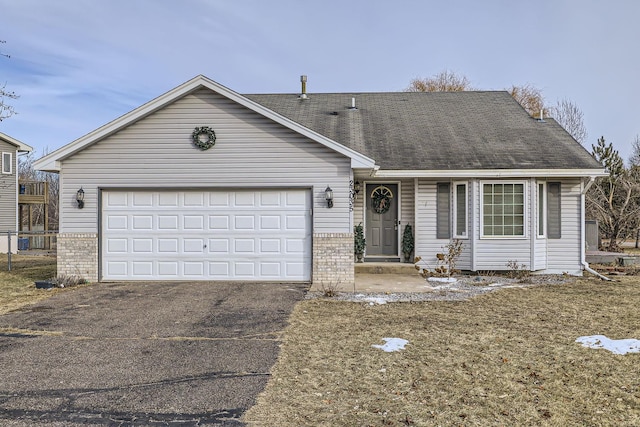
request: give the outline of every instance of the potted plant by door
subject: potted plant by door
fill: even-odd
[[[362,223],[361,223],[354,227],[354,251],[358,263],[362,263],[366,244]]]
[[[412,232],[412,228],[410,224],[407,224],[405,227],[402,240],[402,250],[404,257],[405,262],[410,262],[410,258],[412,253],[414,249],[414,237]]]

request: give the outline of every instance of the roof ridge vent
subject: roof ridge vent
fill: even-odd
[[[306,75],[302,75],[300,76],[301,86],[301,93],[299,97],[299,99],[304,100],[308,99],[308,97],[306,93],[306,87],[307,77]]]

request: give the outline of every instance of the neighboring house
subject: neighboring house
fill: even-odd
[[[5,134],[0,132],[0,212],[0,253],[7,253],[9,249],[9,240],[7,232],[13,232],[11,235],[11,252],[16,253],[18,249],[18,241],[15,233],[18,229],[18,154],[33,151],[31,147]]]
[[[79,274],[91,280],[188,280],[311,281],[318,284],[354,282],[353,225],[361,222],[366,226],[366,260],[399,261],[402,231],[406,224],[414,225],[417,254],[434,266],[437,253],[454,238],[462,239],[465,247],[457,267],[466,270],[505,270],[511,260],[535,272],[580,274],[584,268],[584,193],[594,178],[603,175],[603,167],[551,118],[540,121],[530,117],[507,92],[286,94],[241,95],[205,77],[199,76],[35,162],[36,169],[61,173],[60,232],[58,239],[58,274]],[[215,132],[215,145],[205,151],[195,146],[191,135],[206,126]],[[197,138],[199,146],[214,142],[205,129]]]

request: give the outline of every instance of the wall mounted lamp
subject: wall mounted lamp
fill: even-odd
[[[361,188],[361,183],[359,181],[355,181],[354,185],[353,190],[356,195],[360,192]]]
[[[326,198],[328,208],[332,208],[333,206],[333,190],[328,186],[325,190],[325,200]]]
[[[78,209],[82,209],[84,206],[84,195],[85,195],[84,191],[81,186],[81,188],[77,191],[76,196],[76,200],[78,207]]]

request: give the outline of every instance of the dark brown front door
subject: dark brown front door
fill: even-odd
[[[399,196],[397,191],[398,187],[397,184],[366,184],[366,252],[367,256],[394,257],[398,256],[398,235],[397,231],[398,223],[398,210]]]

